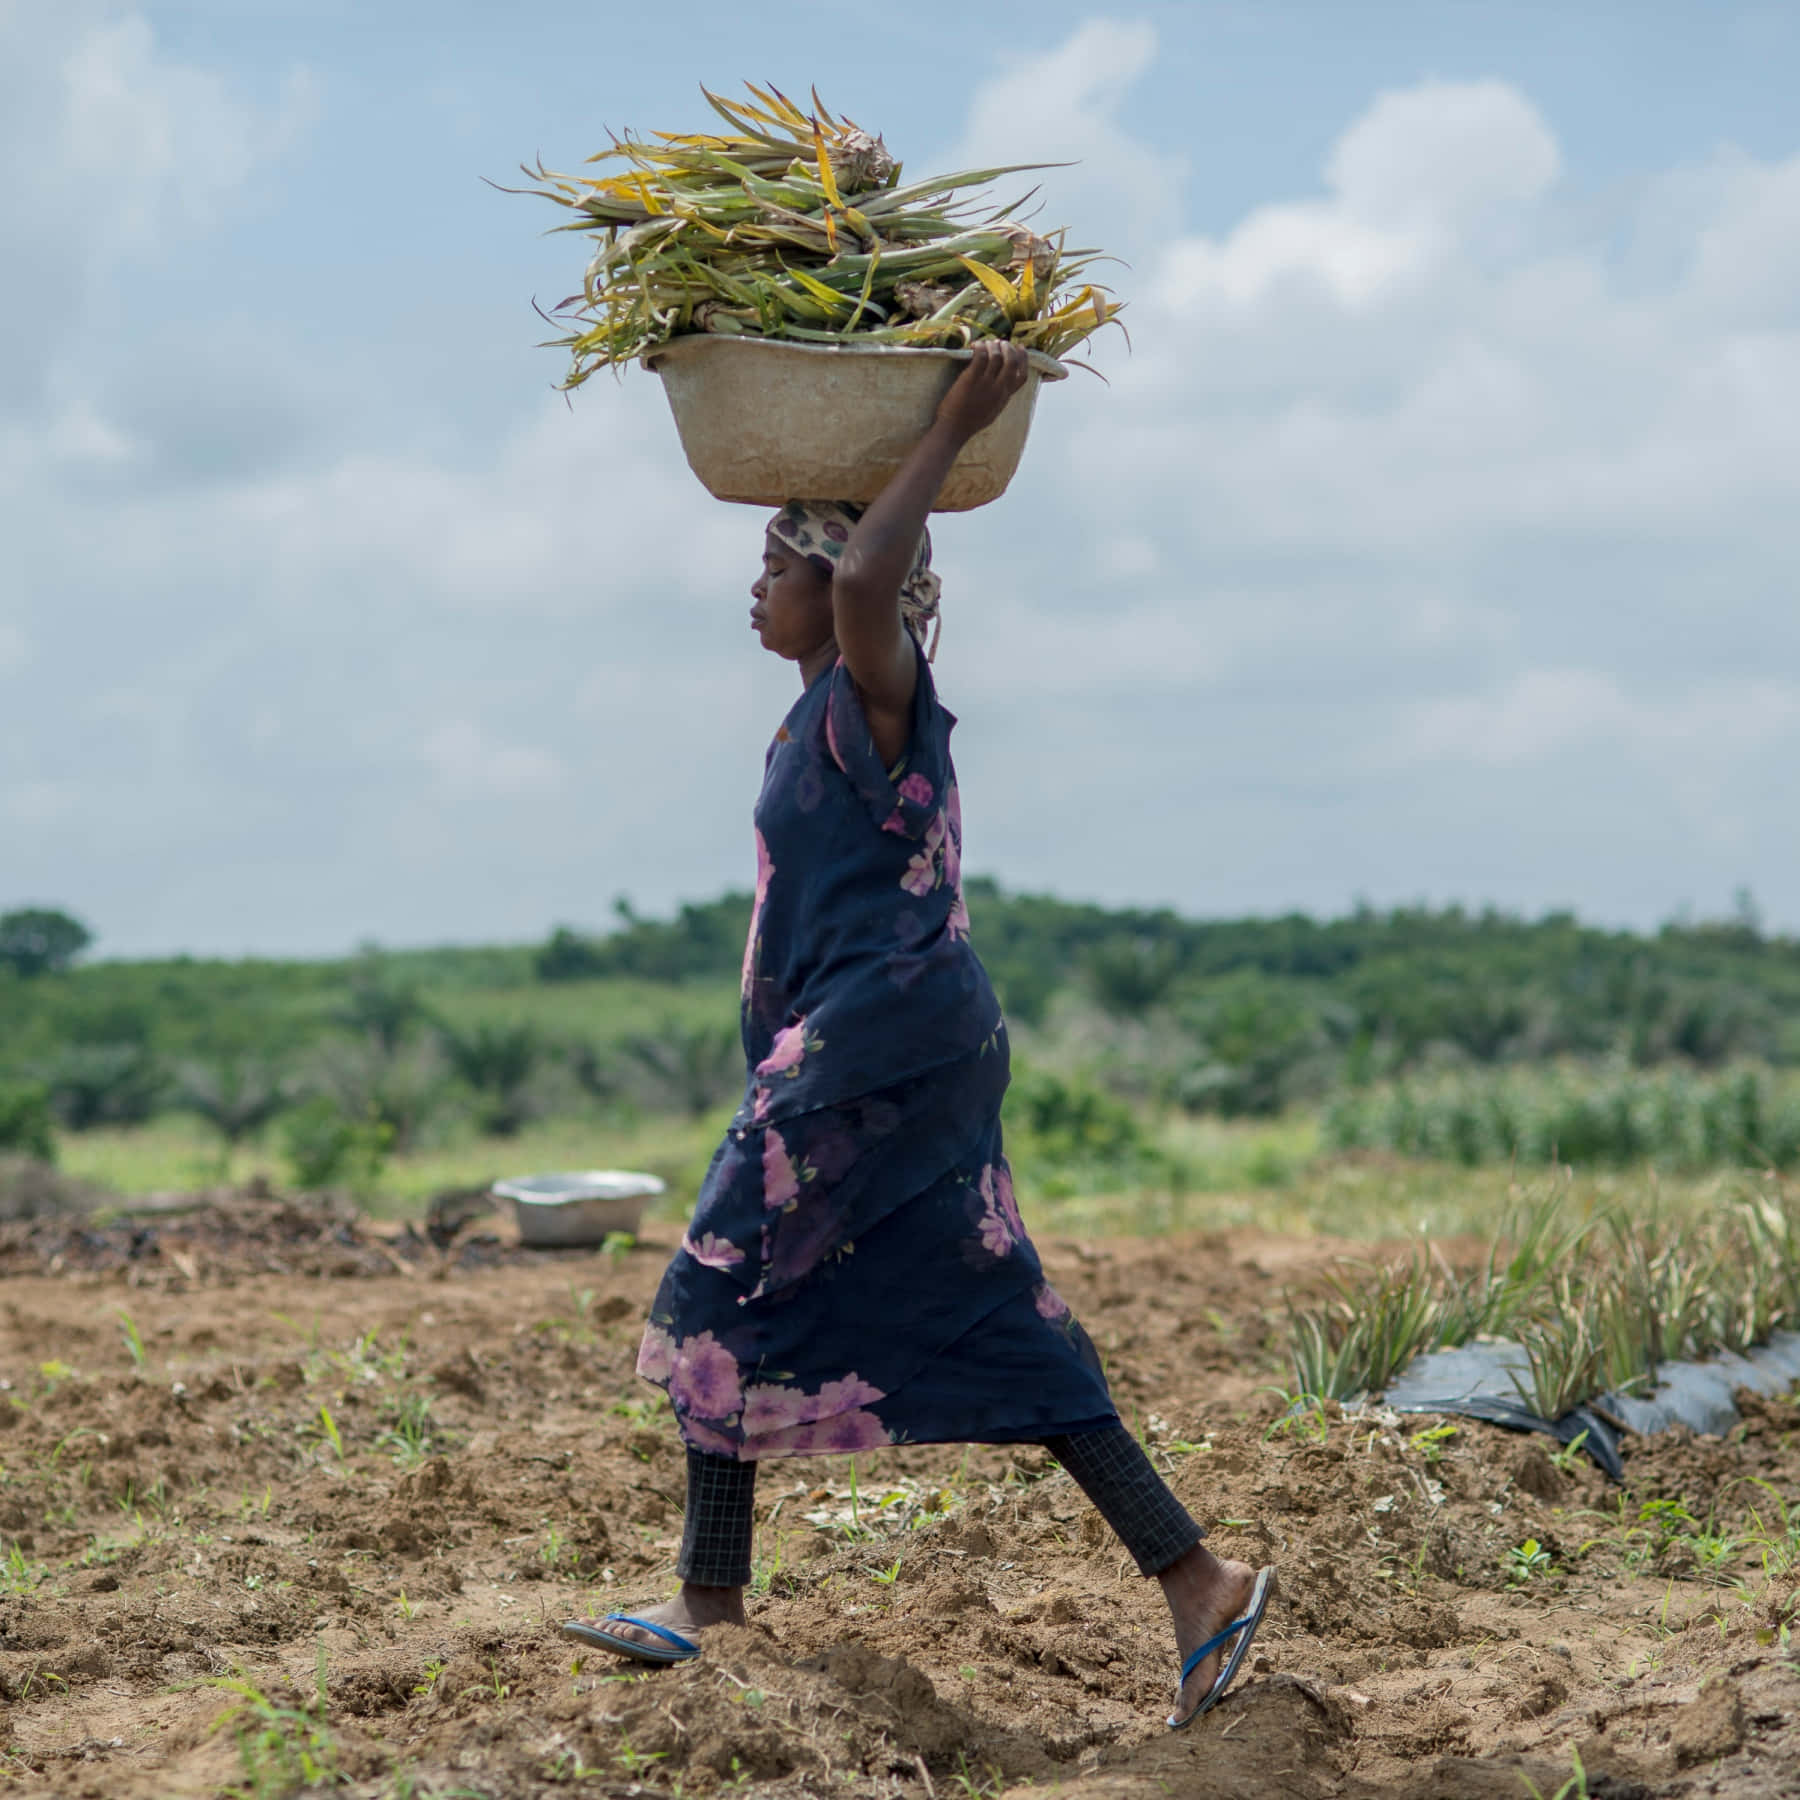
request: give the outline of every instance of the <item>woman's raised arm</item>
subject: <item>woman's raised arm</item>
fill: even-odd
[[[835,641],[859,690],[878,749],[891,758],[904,748],[916,678],[916,658],[901,617],[900,591],[910,571],[930,510],[950,469],[968,440],[995,420],[1028,378],[1028,360],[1023,348],[991,339],[975,345],[970,361],[941,402],[932,425],[852,531],[832,578]]]

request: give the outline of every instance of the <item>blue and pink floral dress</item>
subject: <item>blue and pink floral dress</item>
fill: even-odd
[[[992,987],[972,947],[960,879],[961,821],[949,744],[952,726],[921,654],[910,744],[898,765],[883,768],[848,670],[841,662],[812,681],[775,736],[755,817],[759,877],[743,969],[742,1030],[749,1070],[745,1098],[710,1166],[688,1230],[661,1283],[643,1340],[638,1373],[667,1390],[686,1443],[698,1450],[744,1459],[867,1450],[888,1443],[1029,1440],[1102,1426],[1117,1418],[1092,1344],[1046,1279],[1020,1220],[1001,1143],[1000,1109],[1008,1078],[1007,1034]]]

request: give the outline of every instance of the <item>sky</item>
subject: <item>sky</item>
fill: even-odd
[[[655,377],[598,378],[567,402],[532,304],[570,292],[585,258],[542,202],[497,192],[527,159],[572,168],[615,128],[704,128],[700,89],[770,79],[879,129],[909,170],[1044,160],[1042,221],[1110,251],[1129,330],[1096,343],[1097,368],[1044,393],[1022,471],[1002,502],[935,527],[946,622],[936,675],[957,727],[969,867],[1021,889],[1215,915],[1449,901],[1637,926],[1726,912],[1747,887],[1770,925],[1800,929],[1800,113],[1800,8],[1772,5],[1385,0],[980,8],[922,0],[903,9],[645,7],[292,0],[0,1],[0,903],[72,909],[110,954],[337,953],[357,943],[529,941],[559,922],[603,928],[618,894],[651,913],[752,880],[750,817],[766,742],[798,690],[747,627],[761,516],[710,500],[686,469]]]

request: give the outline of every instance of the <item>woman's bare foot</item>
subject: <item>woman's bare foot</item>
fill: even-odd
[[[747,1624],[742,1587],[709,1587],[685,1583],[673,1598],[657,1605],[635,1608],[632,1615],[689,1638],[709,1627],[722,1624]],[[616,1620],[603,1626],[609,1634],[629,1642],[642,1643],[647,1649],[666,1653],[671,1647],[665,1640],[623,1621]]]
[[[1218,1559],[1201,1542],[1158,1575],[1172,1615],[1180,1664],[1193,1650],[1243,1615],[1255,1589],[1256,1571],[1245,1563]],[[1230,1642],[1204,1659],[1183,1684],[1177,1701],[1176,1716],[1187,1717],[1210,1690],[1235,1643]]]

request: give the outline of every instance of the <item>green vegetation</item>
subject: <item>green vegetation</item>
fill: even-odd
[[[229,1728],[234,1734],[243,1780],[229,1791],[243,1800],[279,1800],[302,1791],[317,1791],[338,1785],[337,1745],[328,1723],[329,1695],[325,1646],[318,1645],[313,1695],[289,1702],[270,1696],[241,1674],[216,1679],[212,1685],[236,1698],[212,1724],[215,1732]]]
[[[1685,1067],[1646,1072],[1614,1064],[1597,1068],[1561,1064],[1548,1070],[1480,1071],[1423,1084],[1402,1082],[1375,1093],[1344,1093],[1324,1114],[1324,1141],[1333,1149],[1377,1148],[1469,1166],[1516,1159],[1526,1165],[1624,1166],[1648,1160],[1669,1169],[1697,1170],[1735,1163],[1784,1168],[1800,1163],[1800,1073],[1774,1074],[1751,1064],[1710,1075]]]
[[[48,1090],[39,1082],[0,1082],[0,1151],[20,1151],[49,1162],[54,1156]]]
[[[308,1190],[343,1185],[358,1193],[371,1193],[379,1176],[394,1129],[378,1117],[357,1120],[330,1096],[317,1095],[300,1104],[283,1121],[282,1140],[288,1166],[297,1185]]]
[[[83,924],[66,913],[52,909],[32,907],[0,913],[0,966],[8,967],[21,980],[67,969],[92,942],[92,936]]]
[[[1669,1178],[1800,1165],[1800,941],[1763,933],[1746,901],[1733,919],[1632,934],[1448,908],[1212,922],[1012,894],[980,879],[967,885],[975,937],[1012,1019],[1015,1077],[1006,1126],[1023,1193],[1072,1229],[1159,1228],[1243,1219],[1249,1193],[1259,1222],[1349,1220],[1442,1228],[1504,1198],[1507,1167],[1577,1166],[1584,1174],[1653,1164]],[[0,1150],[59,1159],[72,1174],[126,1188],[177,1187],[262,1173],[303,1186],[341,1186],[388,1205],[535,1165],[633,1161],[690,1190],[742,1081],[734,1013],[749,895],[734,893],[649,920],[621,901],[607,933],[559,927],[538,947],[378,951],[337,960],[82,962],[86,927],[40,908],[0,918]],[[1450,1192],[1433,1165],[1484,1175]]]
[[[1379,1391],[1419,1353],[1488,1337],[1515,1338],[1525,1350],[1530,1372],[1516,1382],[1522,1398],[1544,1418],[1557,1419],[1600,1392],[1630,1392],[1653,1385],[1661,1364],[1726,1351],[1743,1352],[1800,1322],[1800,1195],[1770,1178],[1681,1213],[1658,1208],[1656,1197],[1577,1204],[1565,1181],[1514,1207],[1480,1268],[1462,1273],[1424,1242],[1402,1263],[1377,1262],[1333,1276],[1319,1300],[1292,1309],[1289,1325],[1296,1391],[1321,1402]]]

